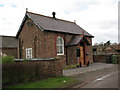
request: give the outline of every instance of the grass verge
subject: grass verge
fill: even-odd
[[[69,77],[65,77],[61,76],[63,77],[51,78],[44,80],[42,80],[34,82],[30,82],[17,85],[15,85],[7,87],[8,88],[63,88],[69,85],[71,85],[79,81],[73,79]]]

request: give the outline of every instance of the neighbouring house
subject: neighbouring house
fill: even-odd
[[[61,59],[65,61],[63,64],[69,65],[74,64],[78,64],[82,66],[88,65],[89,63],[93,62],[92,44],[92,40],[93,36],[79,26],[74,22],[64,20],[56,18],[55,13],[56,12],[51,13],[53,14],[53,17],[46,16],[30,12],[27,11],[20,27],[18,32],[16,36],[18,40],[19,45],[18,48],[18,58],[57,58]]]
[[[105,52],[107,54],[114,54],[118,55],[120,50],[120,44],[114,44],[116,45],[111,45],[106,48],[105,48],[103,52]]]
[[[0,43],[0,56],[8,56],[6,55],[14,56],[14,58],[17,58],[17,50],[18,42],[16,38],[17,37],[11,36],[0,36],[1,40],[0,41],[1,45]]]
[[[106,54],[104,55],[112,54],[119,54],[120,50],[120,44],[115,44],[111,45],[99,45],[93,46],[93,54],[96,55]]]
[[[117,55],[117,58],[120,53],[120,44],[114,44],[104,43],[106,44],[102,44],[94,46],[93,47],[93,60],[96,62],[100,62],[107,63],[105,62],[109,63],[112,63],[112,57],[113,55]]]

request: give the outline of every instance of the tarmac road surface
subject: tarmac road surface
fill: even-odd
[[[82,82],[82,84],[80,83],[79,85],[79,83],[71,87],[72,88],[118,88],[118,85],[119,87],[118,82],[119,81],[118,78],[119,80],[118,75],[118,65],[101,64],[96,63],[91,66],[89,68],[92,68],[87,71],[82,73],[76,74],[69,76],[70,77],[74,79],[76,79],[80,81],[81,82]],[[85,68],[81,68],[84,70],[79,69],[82,71],[86,70],[86,68],[88,68],[88,67]],[[105,66],[104,67],[104,68],[101,67]],[[95,68],[96,70],[93,69]],[[94,70],[91,70],[92,69]],[[92,71],[89,71],[90,70]]]
[[[98,78],[92,82],[87,84],[86,85],[81,87],[82,88],[118,88],[118,73],[120,74],[120,72],[116,72],[110,74],[100,77],[102,78]]]

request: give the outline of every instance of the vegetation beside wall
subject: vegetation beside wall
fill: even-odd
[[[64,67],[65,71],[67,69],[73,69],[78,67],[80,65],[77,64],[73,64],[75,65],[66,65],[65,69]]]
[[[6,56],[2,57],[2,61],[3,65],[5,63],[14,63],[15,61],[14,62],[14,57],[12,56]]]
[[[118,55],[112,55],[112,63],[114,64],[118,64]]]

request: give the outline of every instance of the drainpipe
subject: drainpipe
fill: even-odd
[[[65,36],[65,41],[64,39],[65,43],[65,45],[64,43],[66,50],[66,65],[68,65],[68,61],[67,54],[67,47],[69,46],[66,46],[66,33]]]
[[[67,54],[67,45],[66,47],[66,65],[68,65],[68,61]]]

